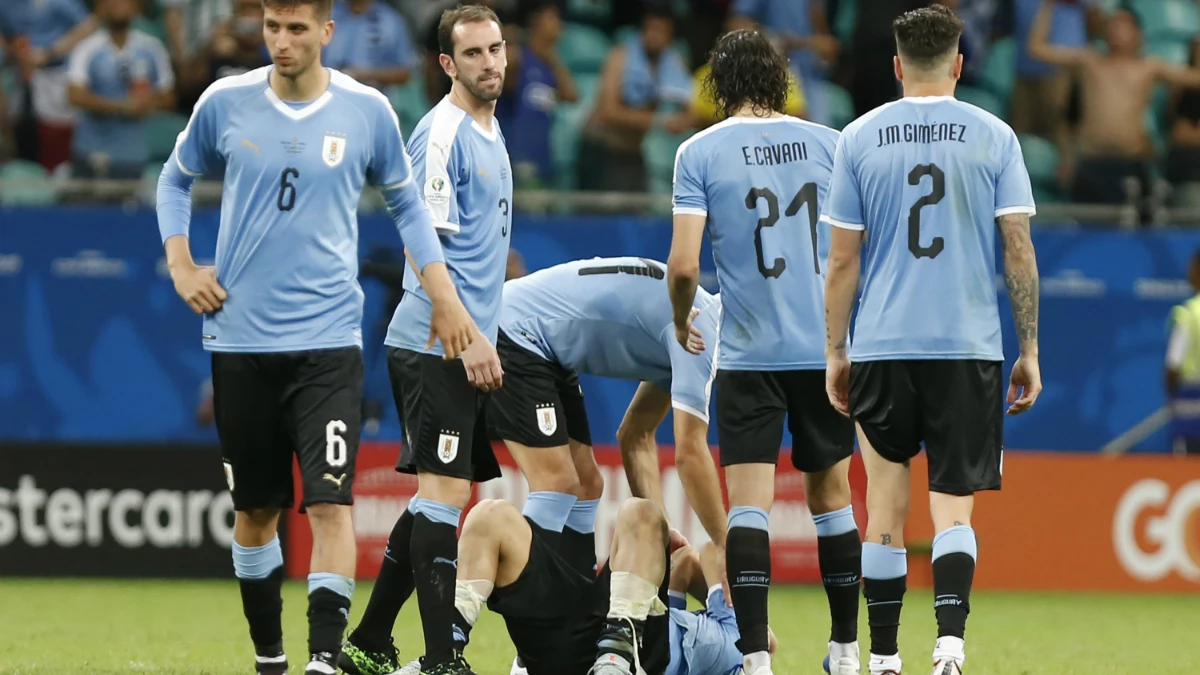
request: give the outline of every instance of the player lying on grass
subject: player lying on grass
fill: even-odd
[[[486,499],[468,514],[460,541],[456,590],[456,621],[467,639],[484,603],[505,618],[509,633],[531,675],[629,675],[643,670],[650,675],[725,675],[738,671],[743,660],[735,644],[739,636],[733,609],[727,605],[720,581],[718,548],[709,542],[700,554],[677,537],[672,546],[665,515],[660,507],[647,499],[629,498],[620,509],[608,562],[599,577],[579,575],[555,549],[553,538],[543,535],[546,525],[521,514],[510,502]],[[566,640],[546,640],[546,627],[567,625],[571,636]],[[707,603],[705,609],[694,612],[685,611],[687,592]],[[668,559],[669,545],[677,549]]]

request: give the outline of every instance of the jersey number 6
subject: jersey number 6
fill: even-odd
[[[779,278],[786,269],[786,259],[777,256],[768,268],[763,254],[762,231],[764,227],[773,227],[780,218],[778,198],[770,188],[750,188],[745,199],[746,208],[753,210],[757,207],[758,199],[767,201],[768,215],[758,219],[755,231],[755,246],[757,257],[758,269],[764,278]],[[787,217],[795,216],[804,205],[808,204],[808,218],[812,247],[814,270],[817,275],[821,274],[817,248],[818,198],[817,183],[804,184],[793,198],[783,215]]]
[[[280,179],[280,186],[277,201],[277,206],[280,211],[288,211],[292,210],[295,204],[296,196],[296,190],[295,186],[290,179],[298,178],[300,174],[296,168],[286,168],[282,173]]]

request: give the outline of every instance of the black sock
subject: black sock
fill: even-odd
[[[607,619],[597,643],[597,657],[607,654],[615,654],[623,658],[630,663],[635,663],[635,653],[638,648],[639,638],[644,628],[644,622],[635,620]]]
[[[938,627],[938,637],[950,636],[960,638],[964,637],[966,622],[970,607],[969,600],[975,567],[975,559],[967,553],[950,553],[939,557],[933,561],[933,574],[935,598],[934,606]]]
[[[906,576],[889,579],[881,579],[863,578],[863,590],[867,608],[871,639],[870,654],[885,656],[898,654],[897,636],[902,607],[903,598],[906,591]]]
[[[423,513],[416,515],[412,533],[411,554],[417,597],[424,634],[426,663],[437,664],[453,659],[454,647],[453,625],[455,613],[454,601],[456,588],[457,532],[456,526],[433,521]]]
[[[326,652],[336,655],[340,650],[347,623],[350,606],[350,598],[327,588],[321,587],[310,592],[308,597],[309,601],[308,617],[309,621],[309,650],[311,654]]]
[[[351,637],[356,646],[367,651],[381,651],[386,648],[394,629],[394,624],[399,612],[414,590],[413,568],[410,550],[415,515],[407,509],[396,523],[389,538],[379,574],[376,580],[363,616]]]
[[[768,651],[768,595],[771,571],[769,532],[763,529],[735,526],[728,529],[726,553],[727,571],[730,584],[733,604],[737,608],[736,617],[741,637],[737,644],[743,654]]]
[[[594,532],[582,533],[568,527],[563,530],[560,540],[559,553],[568,562],[572,569],[589,578],[595,578],[597,564]]]
[[[858,531],[854,530],[839,535],[818,537],[819,564],[831,614],[831,642],[850,643],[857,641],[857,626],[859,610],[859,588],[861,576],[862,543]]]
[[[256,654],[260,656],[276,656],[282,652],[282,628],[281,621],[282,605],[281,588],[284,568],[280,567],[273,570],[265,579],[239,579],[244,614],[248,622],[250,635],[255,646]]]
[[[471,632],[473,627],[465,618],[456,607],[453,612],[452,636],[456,650],[460,652],[464,651],[466,646],[469,642]]]

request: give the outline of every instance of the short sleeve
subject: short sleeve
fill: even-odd
[[[150,43],[149,52],[153,60],[154,68],[155,87],[158,92],[165,92],[172,90],[176,84],[169,54],[163,44],[158,39]]]
[[[457,119],[436,115],[425,135],[413,138],[409,147],[411,153],[416,179],[420,181],[421,194],[434,219],[435,226],[441,235],[456,234],[460,231],[457,203],[457,177],[461,152],[456,141]]]
[[[821,217],[822,221],[832,226],[852,230],[865,230],[865,224],[860,189],[854,169],[850,146],[852,135],[844,132],[838,140],[834,154],[833,168],[824,209]]]
[[[686,142],[678,149],[675,164],[673,186],[673,215],[689,215],[706,216],[708,212],[708,201],[704,181],[705,175],[704,156],[696,148],[696,144]]]
[[[92,59],[97,50],[96,48],[97,42],[93,40],[85,40],[72,50],[68,59],[67,68],[67,79],[69,84],[84,87],[90,86],[90,68]]]
[[[1000,163],[1001,168],[996,181],[994,217],[998,218],[1005,215],[1016,214],[1034,215],[1036,211],[1030,180],[1017,137],[1010,129],[1006,129],[1007,133],[1005,142],[1001,150]]]
[[[64,4],[64,10],[69,19],[76,25],[87,19],[91,14],[86,5],[80,0],[70,0]]]
[[[175,149],[175,158],[180,169],[189,176],[198,177],[219,165],[222,160],[217,146],[220,126],[219,115],[220,102],[207,91],[197,103],[187,125],[177,138]]]
[[[718,349],[717,338],[719,331],[716,319],[718,307],[715,303],[705,308],[695,319],[694,324],[710,343],[702,354],[692,354],[679,344],[670,328],[663,335],[668,344],[671,364],[671,378],[670,391],[673,409],[691,414],[708,424],[711,392],[716,370],[713,366],[714,355]]]
[[[382,101],[372,101],[375,114],[373,147],[368,172],[368,181],[384,190],[398,189],[412,182],[412,164],[404,144],[398,118],[391,106]]]

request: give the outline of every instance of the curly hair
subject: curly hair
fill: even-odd
[[[899,54],[906,61],[920,69],[926,70],[936,67],[945,57],[956,54],[963,27],[962,21],[945,5],[934,4],[927,7],[907,12],[894,20],[892,26]]]
[[[704,88],[728,118],[749,103],[755,110],[784,112],[789,86],[786,58],[759,31],[746,29],[730,32],[720,37],[712,50],[709,62],[709,71],[704,82]]]

